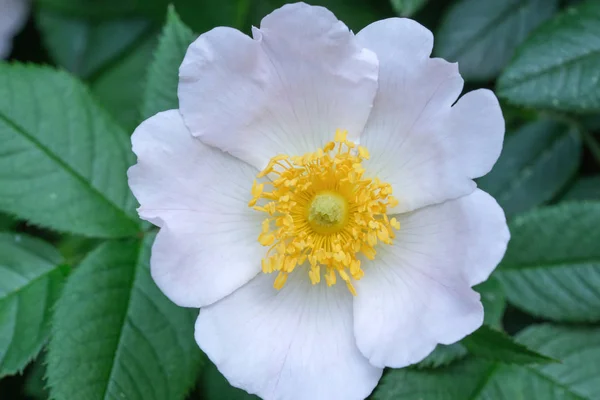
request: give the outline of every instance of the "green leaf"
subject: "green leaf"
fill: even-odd
[[[60,266],[63,260],[59,253],[51,246],[37,239],[20,234],[0,233],[0,376],[9,375],[21,371],[39,352],[47,339],[50,329],[51,310],[61,291],[64,278],[64,274]]]
[[[393,7],[397,14],[403,17],[409,17],[413,15],[426,5],[425,4],[430,0],[390,0]]]
[[[18,223],[18,221],[12,216],[4,213],[0,213],[0,231],[8,231],[14,229]]]
[[[159,43],[155,53],[154,58],[148,69],[148,75],[141,114],[144,120],[159,112],[179,108],[177,92],[179,77],[179,67],[182,62],[188,47],[196,37],[193,33],[180,19],[172,6],[168,11],[167,22],[159,39]]]
[[[555,13],[557,6],[558,0],[462,0],[454,4],[445,16],[436,35],[436,55],[453,62],[458,62],[461,74],[466,80],[479,81],[491,80],[497,76],[512,57],[517,46],[522,43],[531,31]]]
[[[525,41],[510,64],[504,71],[498,82],[499,95],[514,104],[531,107],[576,112],[591,112],[600,110],[600,26],[600,3],[596,0],[589,0],[579,5],[568,9],[543,25]]]
[[[144,80],[140,78],[140,74],[145,72],[150,61],[156,44],[156,30],[150,20],[141,18],[122,18],[111,20],[97,20],[78,19],[41,8],[37,15],[37,21],[44,35],[46,46],[56,63],[71,72],[88,80],[95,96],[125,129],[131,131],[140,123],[139,110],[144,88]]]
[[[78,19],[42,8],[36,14],[36,21],[47,49],[55,62],[68,71],[82,78],[88,78],[104,68],[109,64],[125,54],[149,33],[153,30],[150,20],[139,18],[121,18],[113,20],[92,20]]]
[[[509,302],[530,314],[554,320],[568,322],[600,321],[600,228],[600,202],[591,203],[566,203],[533,211],[516,219],[510,224],[511,238],[506,255],[495,275],[501,282]]]
[[[468,353],[466,348],[460,342],[449,345],[438,344],[433,352],[431,353],[424,359],[415,366],[418,368],[422,368],[426,369],[443,367],[464,358]]]
[[[202,390],[202,400],[220,400],[224,399],[229,400],[259,400],[258,396],[252,395],[241,389],[231,386],[225,378],[211,362],[204,370],[201,380],[200,386]]]
[[[501,328],[501,323],[506,305],[506,300],[500,284],[497,280],[492,277],[485,282],[473,288],[481,294],[481,300],[485,310],[484,319],[484,323],[496,328]],[[419,363],[417,364],[417,368],[436,368],[448,365],[453,362],[463,358],[467,355],[467,350],[461,341],[450,345],[445,345],[439,344],[432,353]]]
[[[126,169],[135,162],[128,137],[96,103],[84,86],[66,73],[43,67],[2,64],[0,68],[0,169],[0,210],[17,216],[34,224],[87,236],[116,237],[132,235],[139,231],[139,221],[135,213],[135,201],[127,187]]]
[[[491,327],[500,329],[502,325],[502,320],[506,306],[506,299],[501,285],[498,280],[491,276],[488,280],[474,287],[475,290],[481,294],[481,301],[484,307],[484,323],[490,325]]]
[[[517,338],[519,342],[539,352],[560,360],[561,363],[538,365],[509,365],[476,358],[471,358],[447,367],[432,370],[402,369],[392,370],[383,377],[373,396],[373,400],[446,400],[531,399],[558,400],[591,400],[598,399],[600,394],[600,382],[597,378],[600,355],[600,328],[576,329],[542,325],[530,327]]]
[[[29,369],[23,388],[23,392],[27,397],[28,399],[35,400],[47,400],[50,398],[45,379],[46,372],[45,357],[38,357]]]
[[[197,312],[177,307],[164,296],[152,281],[149,269],[150,247],[154,237],[149,235],[144,241],[134,240],[105,243],[87,256],[68,281],[63,294],[56,307],[51,339],[48,348],[48,380],[53,400],[118,399],[139,400],[154,399],[174,400],[183,399],[195,380],[201,364],[201,353],[194,340],[194,320]]]
[[[484,325],[475,332],[464,339],[462,343],[471,354],[484,358],[499,362],[515,364],[522,364],[551,363],[556,361],[551,358],[533,351],[525,346],[514,341],[511,337],[500,331],[492,328],[486,325]]]
[[[600,131],[600,114],[589,114],[591,115],[586,115],[580,116],[580,121],[583,126],[589,131],[594,132],[596,132]]]
[[[600,382],[597,378],[600,371],[598,360],[600,360],[600,328],[554,326],[549,324],[544,324],[530,327],[519,333],[517,339],[520,343],[562,362],[532,367],[539,375],[545,377],[548,381],[558,384],[556,388],[559,392],[563,391],[575,394],[574,398],[579,400],[584,399],[600,399]],[[540,392],[539,399],[550,399],[551,397],[545,396]]]
[[[569,189],[563,196],[561,199],[562,201],[569,200],[600,200],[600,176],[593,176],[587,177],[579,178]]]
[[[134,15],[139,15],[151,18],[158,23],[163,21],[169,4],[173,4],[178,11],[182,15],[185,22],[198,32],[204,32],[216,26],[233,26],[240,29],[246,21],[246,15],[251,5],[252,0],[232,0],[217,2],[213,0],[105,0],[101,1],[79,0],[39,0],[40,4],[50,9],[76,17],[97,20],[124,17]]]
[[[497,163],[489,174],[478,180],[479,187],[494,196],[509,217],[542,204],[552,199],[560,192],[576,173],[579,167],[582,147],[581,140],[576,129],[560,123],[545,120],[541,120],[524,126],[506,138],[503,151]]]
[[[91,89],[94,95],[128,132],[132,132],[141,121],[140,110],[144,95],[145,87],[145,81],[142,77],[151,61],[157,43],[156,35],[154,31],[148,34],[144,41],[102,72],[94,77],[90,84]]]
[[[88,253],[99,245],[103,241],[100,239],[93,239],[72,235],[62,235],[56,244],[56,247],[63,256],[67,265],[78,265],[81,261]]]
[[[492,375],[494,366],[492,362],[476,359],[468,359],[443,368],[421,370],[409,368],[389,370],[382,378],[371,397],[372,400],[481,400],[477,393],[478,387],[485,385],[485,378]],[[500,399],[500,397],[490,397],[490,399]]]
[[[145,14],[151,14],[159,11],[165,5],[165,1],[161,0],[104,0],[100,2],[85,0],[39,0],[40,4],[48,9],[74,16],[98,20],[121,17],[126,15]]]

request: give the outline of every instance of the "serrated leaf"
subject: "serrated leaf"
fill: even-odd
[[[392,370],[385,375],[372,396],[373,400],[444,400],[533,399],[556,400],[594,400],[600,396],[600,382],[597,378],[600,368],[597,361],[600,357],[600,332],[599,328],[575,329],[543,325],[530,327],[517,338],[520,343],[561,361],[561,363],[538,365],[508,365],[481,359],[471,358],[444,368],[429,370],[403,369]]]
[[[159,43],[155,53],[154,58],[148,69],[148,74],[141,114],[145,120],[159,112],[179,108],[177,92],[179,77],[179,69],[188,47],[192,43],[196,36],[180,19],[172,6],[168,11],[167,22],[159,39]]]
[[[479,81],[491,80],[497,76],[512,57],[517,46],[522,43],[531,31],[555,13],[559,0],[462,0],[454,4],[445,16],[436,35],[435,55],[453,62],[458,62],[461,74],[466,80]]]
[[[596,0],[590,0],[569,9],[541,26],[520,46],[515,57],[502,74],[498,82],[498,94],[513,104],[531,107],[576,112],[591,112],[600,110],[600,35],[600,3]]]
[[[478,180],[478,186],[495,197],[508,216],[512,216],[542,204],[552,199],[560,192],[576,173],[579,167],[582,144],[576,129],[565,124],[544,120],[524,125],[524,126],[515,132],[507,136],[501,156],[491,172]]]
[[[154,238],[150,236],[141,241],[137,240],[105,243],[88,255],[72,275],[65,287],[63,295],[57,304],[51,338],[48,349],[48,381],[53,400],[124,399],[132,400],[182,400],[195,381],[201,362],[201,353],[194,340],[194,322],[197,312],[178,307],[169,301],[153,283],[149,270],[150,247]]]
[[[513,364],[543,364],[556,362],[556,360],[542,354],[536,352],[519,343],[515,342],[510,336],[498,330],[492,328],[486,325],[484,325],[472,334],[468,336],[461,342],[470,354],[495,361]]]
[[[23,387],[23,394],[27,396],[28,399],[35,400],[48,400],[50,397],[45,381],[46,369],[44,353],[42,353],[41,356],[36,359],[29,368]]]
[[[61,291],[65,273],[61,270],[62,257],[53,247],[37,239],[20,234],[0,233],[0,377],[22,371],[25,367],[39,352],[47,339],[50,329],[51,310]]]
[[[492,277],[485,282],[476,286],[474,289],[480,293],[481,297],[481,301],[484,307],[484,323],[488,324],[493,327],[500,328],[502,319],[506,305],[506,300],[500,284],[497,280]],[[467,350],[461,341],[450,345],[445,345],[439,344],[432,353],[416,365],[417,368],[436,368],[447,365],[463,358],[467,355]]]
[[[600,328],[554,326],[549,324],[543,324],[529,327],[518,334],[517,339],[520,343],[562,362],[532,367],[536,372],[550,381],[557,384],[568,392],[575,394],[575,399],[600,399],[600,382],[597,378],[600,374],[600,332]],[[548,399],[552,398],[539,396],[539,398]]]
[[[438,344],[432,353],[431,353],[424,359],[415,365],[416,368],[423,369],[437,368],[449,365],[452,363],[462,359],[468,354],[467,350],[460,342],[448,345]]]
[[[92,250],[98,246],[103,241],[100,239],[91,239],[79,236],[71,235],[62,235],[55,245],[57,249],[64,258],[67,265],[78,265],[83,258]]]
[[[2,145],[0,152],[0,209],[32,223],[57,230],[88,236],[113,237],[132,235],[139,231],[139,221],[135,213],[135,202],[127,186],[126,169],[135,162],[127,135],[97,104],[84,86],[66,73],[43,67],[0,64],[0,141]]]
[[[576,201],[587,200],[600,200],[600,176],[593,176],[591,177],[587,177],[579,178],[569,189],[563,196],[561,199],[563,201],[571,201],[578,200]]]
[[[568,322],[600,321],[600,222],[600,202],[591,203],[567,203],[532,211],[515,219],[510,225],[511,237],[505,257],[494,274],[501,282],[509,302],[530,314],[554,320]]]
[[[396,12],[399,16],[409,17],[413,15],[421,9],[429,0],[390,0],[393,7]]]
[[[375,400],[480,400],[477,396],[477,388],[485,383],[485,378],[493,374],[494,364],[489,361],[470,358],[443,368],[421,370],[409,368],[388,370],[381,380],[370,398]]]

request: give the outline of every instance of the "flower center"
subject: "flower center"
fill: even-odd
[[[325,191],[316,195],[310,204],[307,217],[310,225],[316,232],[323,234],[338,232],[346,225],[348,217],[348,201],[341,195],[335,192]]]
[[[347,132],[338,130],[333,141],[312,153],[296,156],[278,155],[272,158],[265,169],[256,176],[263,182],[254,182],[249,206],[268,215],[263,222],[258,241],[268,249],[262,261],[263,273],[279,272],[273,286],[279,290],[285,285],[288,275],[300,266],[308,263],[307,271],[312,283],[317,284],[324,278],[328,286],[335,285],[338,276],[344,281],[352,294],[357,295],[352,280],[359,280],[364,274],[361,265],[360,255],[372,260],[376,255],[375,247],[378,243],[391,244],[394,237],[394,230],[401,227],[395,218],[388,219],[387,213],[388,207],[394,207],[399,203],[392,195],[391,185],[365,177],[362,161],[369,158],[368,150],[347,140]],[[268,175],[272,180],[264,179]]]

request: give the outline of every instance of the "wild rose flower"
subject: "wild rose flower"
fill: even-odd
[[[0,59],[7,58],[12,48],[12,42],[13,38],[18,32],[26,21],[28,8],[28,2],[25,0],[0,0]]]
[[[503,212],[492,197],[477,189],[473,179],[489,172],[503,147],[504,122],[496,96],[488,90],[476,90],[458,98],[464,86],[456,64],[429,57],[434,43],[431,32],[412,20],[395,18],[373,23],[355,35],[325,8],[289,4],[265,17],[251,38],[234,29],[219,27],[199,37],[189,48],[180,69],[179,109],[161,113],[140,124],[131,141],[139,162],[129,170],[129,183],[140,204],[139,215],[160,227],[151,256],[151,273],[158,286],[176,305],[200,308],[195,335],[198,344],[233,385],[267,399],[361,399],[367,397],[379,381],[384,367],[404,367],[424,359],[439,343],[452,344],[477,329],[484,319],[480,296],[470,287],[486,280],[503,256],[509,236]]]

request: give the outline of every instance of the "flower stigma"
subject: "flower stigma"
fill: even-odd
[[[375,178],[366,178],[362,162],[369,158],[368,149],[347,140],[347,131],[337,130],[334,140],[313,152],[298,156],[278,155],[272,158],[266,167],[256,176],[261,182],[254,181],[249,206],[268,215],[262,224],[262,231],[258,237],[259,243],[269,248],[262,262],[262,272],[267,273],[279,272],[273,285],[278,290],[283,288],[289,274],[308,262],[308,274],[312,284],[319,284],[323,276],[328,286],[335,285],[338,277],[344,281],[352,294],[357,295],[352,280],[360,280],[364,274],[361,264],[360,255],[372,260],[376,255],[375,247],[378,243],[391,244],[400,225],[396,218],[388,218],[386,211],[399,203],[392,195],[392,186]]]
[[[309,207],[307,217],[310,224],[314,231],[323,234],[333,233],[339,231],[346,225],[348,217],[348,201],[340,194],[333,192],[326,191],[321,193],[316,194]]]

